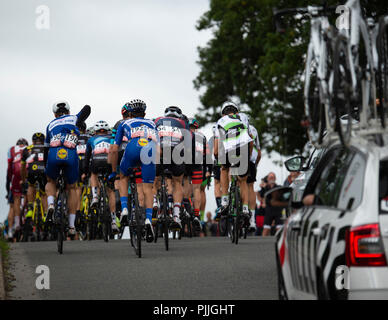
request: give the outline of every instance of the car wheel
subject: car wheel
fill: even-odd
[[[318,300],[330,300],[330,298],[323,281],[323,276],[319,270],[317,273],[317,295]]]

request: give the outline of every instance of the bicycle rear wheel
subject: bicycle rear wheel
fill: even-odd
[[[305,92],[307,93],[307,97],[305,97],[305,114],[307,118],[307,130],[309,138],[311,142],[314,146],[318,146],[322,143],[324,134],[326,127],[324,107],[323,103],[321,103],[320,98],[319,86],[316,68],[315,66],[310,72],[309,81],[306,85]]]
[[[335,129],[339,136],[341,143],[348,148],[350,142],[352,125],[353,120],[351,111],[352,97],[350,66],[347,44],[347,39],[339,34],[336,40],[334,53],[333,96],[332,103],[336,113],[336,124]]]
[[[65,210],[64,205],[65,207],[65,202],[64,191],[63,191],[59,194],[56,208],[56,212],[57,216],[55,220],[56,220],[57,238],[57,246],[58,252],[59,254],[63,254],[63,242],[65,237],[64,232],[64,226],[65,226],[64,222]]]

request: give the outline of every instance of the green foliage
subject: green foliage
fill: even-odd
[[[220,107],[225,100],[232,99],[245,107],[259,132],[262,147],[269,151],[275,150],[285,155],[300,153],[308,137],[300,123],[304,116],[302,73],[304,68],[304,60],[309,38],[309,19],[283,18],[286,31],[280,34],[275,31],[272,9],[275,7],[280,8],[305,7],[314,3],[310,1],[299,0],[210,0],[210,9],[202,15],[196,26],[199,31],[210,29],[214,35],[205,47],[198,48],[199,56],[200,73],[194,81],[194,87],[204,93],[199,97],[202,105],[196,117],[203,123],[216,121],[219,117]],[[364,6],[366,13],[376,16],[386,11],[385,1],[368,1]],[[339,4],[335,1],[328,1],[329,5]],[[335,23],[336,15],[330,19]],[[322,0],[317,0],[316,4],[321,4]]]

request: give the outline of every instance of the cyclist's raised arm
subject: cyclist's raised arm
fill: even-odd
[[[91,113],[91,107],[89,105],[85,105],[83,108],[77,115],[78,120],[77,121],[76,126],[79,126],[81,123],[86,121],[90,115]]]
[[[89,172],[90,162],[92,152],[91,139],[89,139],[87,143],[86,149],[85,160],[85,172]]]

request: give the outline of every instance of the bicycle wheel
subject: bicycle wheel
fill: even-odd
[[[241,222],[240,197],[240,191],[238,187],[235,188],[234,203],[234,212],[235,216],[234,223],[234,241],[237,246],[239,240],[241,227]]]
[[[339,35],[336,40],[334,54],[333,90],[333,97],[332,101],[336,114],[336,124],[335,129],[339,136],[341,142],[345,147],[349,146],[351,136],[352,122],[351,106],[352,102],[351,76],[349,68],[350,65],[347,44],[347,39],[341,35]]]
[[[317,75],[317,71],[315,65],[307,71],[310,72],[309,77],[306,76],[305,91],[305,114],[308,122],[307,125],[307,130],[309,138],[311,142],[314,146],[318,146],[322,143],[324,132],[326,128],[324,105],[320,100],[319,84]]]
[[[380,118],[382,127],[385,128],[386,124],[386,119],[388,104],[388,16],[384,16],[379,19],[379,26],[377,38],[376,42],[378,55],[378,67],[377,78],[377,90],[379,101],[380,102],[377,108],[378,113]]]
[[[169,224],[167,208],[168,208],[168,203],[167,194],[166,190],[164,190],[162,198],[163,208],[163,213],[162,228],[162,232],[164,240],[166,252],[167,251],[169,250]]]
[[[64,191],[60,191],[60,192],[57,203],[56,210],[57,217],[56,218],[57,239],[57,247],[59,254],[63,254],[63,242],[65,237],[64,232],[64,222],[65,210],[64,205],[65,207]]]

